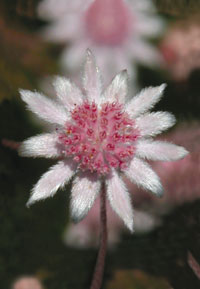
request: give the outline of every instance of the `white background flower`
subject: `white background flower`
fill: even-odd
[[[21,277],[14,282],[12,286],[12,289],[43,289],[43,287],[39,280],[37,278],[30,276],[25,276]]]
[[[29,109],[43,119],[53,124],[57,125],[57,129],[51,133],[36,136],[24,141],[20,148],[21,155],[27,156],[57,158],[61,160],[40,178],[38,183],[34,187],[28,205],[54,195],[58,189],[63,187],[74,177],[71,196],[71,215],[73,220],[78,221],[84,218],[92,206],[101,189],[101,181],[105,180],[107,191],[107,197],[112,208],[123,221],[128,228],[133,232],[133,212],[128,191],[121,177],[121,172],[134,183],[158,196],[162,196],[163,190],[159,178],[144,159],[153,160],[175,160],[183,157],[188,153],[184,148],[173,144],[161,141],[153,141],[152,137],[171,127],[175,122],[174,116],[166,112],[148,112],[161,98],[165,85],[147,88],[126,103],[127,91],[127,74],[124,70],[116,76],[108,87],[103,92],[100,73],[92,54],[88,50],[83,76],[83,95],[80,89],[67,79],[62,77],[56,77],[54,84],[57,95],[57,102],[51,100],[39,93],[25,90],[20,91],[22,99],[26,102]]]
[[[127,68],[133,81],[136,73],[136,63],[140,62],[146,65],[157,65],[161,60],[159,53],[156,49],[147,39],[157,37],[163,30],[163,22],[159,16],[157,16],[153,3],[149,0],[72,0],[43,0],[38,7],[38,13],[41,18],[52,21],[45,30],[43,34],[46,39],[57,42],[68,43],[62,54],[61,61],[63,68],[73,72],[80,66],[86,48],[90,47],[94,52],[99,66],[103,72],[106,80],[110,81],[113,75],[119,71]]]

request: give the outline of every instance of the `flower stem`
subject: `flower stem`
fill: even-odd
[[[106,205],[106,199],[105,184],[103,181],[103,186],[102,191],[100,195],[101,208],[100,209],[100,220],[101,234],[101,238],[99,250],[97,260],[93,277],[90,289],[99,289],[101,288],[104,270],[105,259],[106,255],[107,243],[107,224]]]
[[[9,140],[5,138],[1,140],[2,145],[9,148],[14,150],[18,150],[18,148],[19,148],[21,144],[20,142],[16,142],[12,140]]]

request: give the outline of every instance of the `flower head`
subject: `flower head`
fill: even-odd
[[[54,195],[58,189],[63,186],[77,173],[72,185],[71,204],[71,215],[74,220],[78,221],[84,218],[92,206],[101,188],[102,179],[106,181],[107,196],[112,208],[122,219],[129,229],[133,231],[133,212],[128,192],[125,185],[120,176],[121,172],[138,185],[160,196],[163,191],[159,178],[150,167],[142,158],[157,160],[175,160],[183,157],[188,153],[184,148],[168,143],[160,141],[153,141],[152,137],[172,126],[176,120],[170,113],[162,112],[148,112],[161,97],[165,85],[145,89],[131,100],[126,103],[127,89],[127,74],[125,70],[117,74],[108,87],[102,93],[102,85],[100,73],[92,54],[88,50],[83,77],[83,89],[81,90],[66,78],[57,77],[54,84],[57,95],[57,103],[38,93],[24,90],[20,90],[22,99],[27,103],[29,109],[46,121],[58,125],[53,132],[36,136],[24,141],[20,148],[21,154],[25,156],[59,158],[59,162],[43,175],[39,181],[34,187],[28,203],[29,205],[37,201]]]
[[[194,18],[183,21],[179,21],[169,29],[162,42],[161,47],[161,52],[163,55],[164,62],[166,67],[169,71],[172,77],[177,81],[182,81],[187,79],[194,70],[200,68],[200,34],[199,15],[197,22],[196,17],[192,16]]]
[[[37,278],[29,276],[25,276],[21,277],[14,282],[12,286],[12,289],[43,289],[43,287],[39,280]]]
[[[38,9],[39,17],[53,22],[44,31],[44,37],[55,42],[59,41],[71,44],[64,50],[61,63],[65,69],[73,71],[80,66],[81,61],[86,48],[90,46],[95,53],[98,64],[103,71],[106,79],[110,80],[113,75],[119,71],[127,68],[130,72],[132,78],[135,74],[135,63],[140,62],[145,64],[154,65],[159,63],[161,59],[158,51],[144,38],[157,37],[163,30],[163,21],[156,15],[154,7],[150,0],[83,0],[60,0],[58,5],[58,0],[45,0],[40,3]]]

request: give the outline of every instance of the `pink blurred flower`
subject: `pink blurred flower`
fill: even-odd
[[[12,289],[43,289],[42,285],[38,279],[34,277],[29,276],[26,276],[22,277],[15,281],[12,286]]]
[[[98,65],[102,70],[105,76],[106,81],[111,79],[114,74],[123,69],[128,69],[131,77],[134,78],[136,72],[135,64],[140,62],[146,65],[156,65],[160,63],[161,59],[159,52],[153,45],[148,42],[148,38],[157,37],[163,30],[163,21],[156,15],[154,6],[150,0],[72,0],[43,0],[38,7],[39,16],[44,19],[52,21],[52,23],[45,29],[43,34],[45,38],[52,41],[65,43],[70,45],[64,49],[61,61],[63,67],[71,72],[76,70],[80,65],[86,48],[90,47],[94,52],[96,56]]]
[[[174,79],[179,81],[187,79],[191,72],[196,69],[200,67],[200,26],[199,22],[186,21],[182,21],[177,23],[173,26],[169,30],[164,39],[161,45],[161,51],[163,55],[167,69],[168,69]]]
[[[171,142],[172,141],[177,144],[182,144],[190,153],[184,159],[173,162],[162,162],[152,163],[152,166],[162,180],[165,191],[163,198],[159,199],[153,196],[148,194],[126,180],[129,191],[133,194],[135,207],[143,210],[150,211],[154,214],[162,214],[166,213],[175,206],[188,202],[192,202],[200,198],[200,183],[199,179],[200,171],[200,149],[199,151],[200,143],[200,132],[199,123],[195,123],[191,124],[185,124],[180,126],[160,139]]]
[[[167,141],[172,141],[178,144],[182,144],[191,152],[184,159],[173,162],[173,164],[165,162],[157,163],[154,167],[163,181],[166,193],[162,201],[160,200],[161,203],[167,203],[173,206],[182,204],[186,202],[191,202],[195,200],[200,198],[200,182],[199,178],[200,172],[200,149],[199,151],[200,143],[200,130],[199,125],[197,122],[196,124],[186,125],[179,127],[171,133],[166,137]]]
[[[71,202],[70,207],[72,219],[77,222],[83,219],[91,208],[101,189],[102,180],[106,182],[107,196],[112,208],[128,228],[133,232],[133,213],[129,193],[121,177],[121,172],[133,182],[158,196],[162,195],[163,189],[159,178],[147,163],[141,159],[160,160],[176,160],[184,157],[188,152],[182,147],[160,141],[153,141],[152,137],[159,134],[173,125],[175,121],[174,115],[164,112],[148,112],[161,98],[165,85],[153,88],[152,87],[145,89],[130,101],[126,102],[127,92],[127,72],[123,71],[115,76],[111,83],[103,92],[100,73],[92,54],[88,50],[83,77],[83,94],[77,86],[64,77],[56,77],[54,84],[57,95],[57,102],[49,99],[39,93],[26,90],[20,90],[22,99],[30,110],[43,119],[57,126],[53,132],[32,137],[23,142],[19,150],[23,156],[57,158],[61,160],[40,178],[38,183],[34,187],[28,205],[32,204],[37,201],[54,195],[58,189],[63,187],[77,174],[72,185]]]
[[[79,223],[77,224],[70,223],[66,228],[63,235],[63,239],[65,244],[69,246],[86,248],[89,247],[97,247],[99,243],[100,231],[99,226],[100,204],[100,200],[101,199],[97,198],[93,206],[86,217]],[[107,201],[107,216],[108,238],[108,243],[110,248],[116,244],[117,244],[120,239],[121,234],[124,232],[124,226],[122,221],[116,215]],[[160,220],[152,214],[135,208],[134,211],[134,230],[135,234],[138,234],[150,231],[151,230],[160,224]]]

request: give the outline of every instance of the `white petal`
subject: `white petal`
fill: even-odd
[[[147,66],[147,65],[152,66],[160,65],[162,63],[162,59],[161,55],[157,49],[151,44],[146,41],[142,41],[138,40],[132,44],[132,50],[131,50],[134,56],[135,60]]]
[[[115,76],[111,83],[107,88],[104,93],[103,97],[103,101],[114,102],[114,101],[116,102],[117,101],[121,103],[125,103],[125,100],[128,93],[128,75],[126,70],[123,70]]]
[[[96,65],[95,59],[93,55],[90,50],[87,50],[86,62],[85,63],[83,78],[83,86],[86,92],[87,97],[89,101],[95,101],[98,103],[99,103],[101,94],[102,86],[101,76],[100,73],[99,69]]]
[[[37,9],[38,11],[38,15],[39,17],[44,19],[47,20],[59,19],[62,15],[63,16],[62,14],[66,12],[66,7],[65,7],[68,0],[61,0],[59,1],[59,5],[56,5],[57,0],[42,0],[44,1],[40,1],[40,2]]]
[[[72,75],[76,77],[78,69],[79,70],[82,63],[83,58],[85,54],[85,52],[88,46],[88,42],[86,42],[80,41],[79,45],[76,45],[76,43],[71,43],[70,47],[65,47],[61,54],[60,61],[59,60],[62,70],[67,72],[68,74],[69,70],[74,73]]]
[[[44,0],[40,2],[38,6],[38,16],[46,20],[54,20],[62,18],[68,11],[68,13],[73,11],[71,8],[71,7],[70,3],[77,2],[77,0],[72,1],[70,0],[59,0],[59,6],[57,0]]]
[[[38,182],[33,188],[31,196],[27,204],[27,206],[29,206],[39,200],[48,198],[49,197],[53,197],[56,192],[59,188],[63,188],[65,184],[67,184],[74,174],[75,172],[75,165],[70,161],[72,160],[64,160],[66,161],[61,161],[52,167],[42,176]]]
[[[73,223],[68,226],[67,227],[64,233],[64,243],[69,246],[71,247],[80,248],[88,248],[92,246],[91,243],[95,243],[94,239],[96,231],[94,233],[93,228],[91,225],[92,229],[87,223],[80,222],[79,224],[75,224]],[[96,223],[98,227],[98,220],[96,220]]]
[[[132,118],[138,117],[140,114],[144,113],[149,110],[152,109],[155,104],[159,101],[162,96],[164,90],[166,86],[166,84],[162,84],[162,85],[155,87],[151,87],[143,89],[140,93],[135,96],[131,101],[127,103],[126,108],[126,110]]]
[[[26,102],[28,109],[35,113],[37,115],[42,119],[51,123],[59,124],[60,125],[64,125],[65,123],[68,119],[67,114],[64,109],[64,108],[59,105],[55,102],[54,101],[47,98],[43,95],[39,93],[21,89],[20,91],[21,97],[24,102]]]
[[[128,4],[130,1],[130,4],[133,8],[134,9],[139,13],[140,12],[142,13],[149,12],[147,13],[151,12],[151,13],[155,11],[155,8],[152,2],[153,1],[145,0],[140,1],[134,0],[127,0]]]
[[[137,234],[146,233],[151,231],[155,228],[159,226],[161,223],[161,221],[159,217],[148,212],[142,211],[135,209],[134,212],[134,225],[135,233]]]
[[[162,141],[153,141],[149,139],[143,140],[138,141],[136,149],[136,155],[140,157],[150,159],[148,160],[172,161],[184,158],[188,153],[186,149],[180,146],[178,146],[174,144]]]
[[[44,0],[39,3],[38,8],[38,16],[46,20],[52,20],[61,19],[67,16],[67,19],[72,13],[76,13],[80,11],[83,11],[91,1],[92,0],[84,0],[84,4],[82,0],[72,0],[74,1],[68,0],[59,0],[59,2],[56,0]]]
[[[151,113],[147,113],[136,119],[135,123],[137,128],[139,129],[141,136],[153,136],[161,133],[161,132],[166,130],[175,124],[175,117],[171,114],[167,112],[153,112]]]
[[[140,21],[138,21],[137,26],[137,33],[145,37],[155,37],[161,35],[164,31],[165,26],[166,26],[164,21],[162,18],[158,17],[150,17],[146,15],[140,15]]]
[[[123,220],[125,224],[129,229],[129,230],[133,232],[133,211],[129,194],[126,187],[124,183],[117,173],[117,172],[113,170],[111,176],[106,180],[107,188],[107,195],[110,202],[111,206],[118,216]]]
[[[74,109],[74,105],[78,105],[82,103],[83,97],[82,93],[78,87],[68,79],[64,77],[56,77],[54,82],[53,83],[56,93],[58,98],[65,107],[66,109],[70,111],[70,110]]]
[[[26,157],[42,157],[51,158],[58,157],[60,156],[59,151],[57,140],[57,134],[53,134],[46,133],[48,134],[43,134],[32,137],[28,139],[23,142],[22,143],[19,149],[19,154]]]
[[[64,44],[68,41],[70,41],[75,40],[77,36],[79,37],[81,31],[80,26],[80,21],[78,17],[74,19],[74,15],[73,14],[58,20],[54,22],[41,30],[41,36],[46,40],[50,40],[51,42],[58,43],[64,43]]]
[[[71,216],[74,222],[78,222],[86,216],[88,212],[91,208],[99,192],[101,185],[101,183],[97,176],[92,174],[80,173],[75,179],[72,185],[71,201],[70,206],[71,212]]]
[[[124,171],[125,174],[132,182],[137,184],[138,186],[143,188],[152,192],[158,196],[162,196],[163,192],[163,189],[158,176],[157,175],[151,168],[147,163],[135,157],[134,158],[131,162],[129,168]]]

